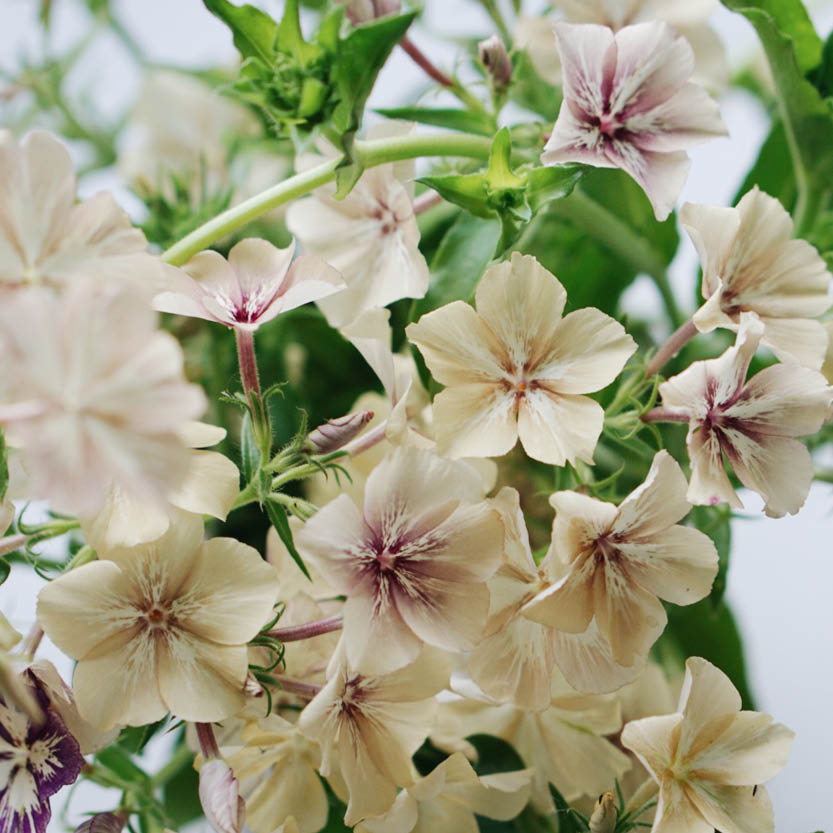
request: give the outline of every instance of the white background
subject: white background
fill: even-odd
[[[833,563],[831,552],[833,489],[818,483],[799,516],[775,521],[765,520],[757,495],[744,494],[749,517],[734,522],[734,542],[727,596],[743,631],[752,683],[760,707],[797,732],[790,766],[770,784],[778,833],[810,833],[833,825],[833,719],[833,671],[831,665],[833,626]],[[227,30],[206,11],[199,0],[123,0],[114,4],[123,21],[155,62],[196,68],[234,62],[235,54]],[[743,92],[731,92],[721,99],[722,112],[731,136],[707,144],[693,153],[694,164],[681,200],[727,204],[740,184],[767,131],[767,120],[757,103]],[[90,89],[101,112],[115,116],[126,107],[138,89],[139,71],[111,36],[103,33],[72,78],[74,89]],[[454,61],[455,49],[431,36],[431,32],[485,36],[492,33],[488,19],[471,0],[430,0],[424,25],[412,36],[440,65]],[[0,70],[12,70],[22,58],[40,55],[43,46],[36,20],[36,0],[0,0]],[[424,88],[423,76],[403,53],[397,50],[381,75],[370,101],[373,106],[391,106],[412,101],[411,94]],[[0,590],[0,607],[19,630],[26,631],[33,621],[36,582],[29,573],[18,572]],[[723,38],[735,68],[747,61],[757,48],[755,34],[746,21],[719,6],[711,21]],[[88,20],[76,0],[55,0],[55,21],[51,44],[60,49],[74,43],[88,28]],[[672,268],[674,284],[684,308],[689,304],[696,272],[696,257],[687,237]],[[84,809],[105,809],[111,806],[95,787],[84,786],[72,801],[70,819],[77,824]],[[113,188],[128,210],[135,207],[112,173],[82,182],[82,196],[104,187]],[[657,305],[653,289],[645,279],[629,292],[628,305]],[[823,36],[833,23],[831,3],[819,2],[811,10]],[[67,672],[70,664],[48,643],[43,650]],[[260,5],[275,16],[282,5],[274,0],[264,0]],[[57,800],[51,830],[59,831],[58,811],[64,802]]]

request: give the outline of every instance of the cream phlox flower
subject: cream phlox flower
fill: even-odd
[[[482,480],[475,470],[465,463],[446,460],[427,451],[400,447],[379,464],[367,480],[363,511],[346,495],[341,495],[314,515],[295,539],[301,554],[323,573],[338,592],[345,595],[343,639],[348,661],[358,671],[377,674],[399,668],[416,659],[423,642],[453,651],[471,649],[481,637],[489,606],[489,592],[485,583],[499,566],[503,543],[503,527],[498,513],[482,500]]]
[[[227,259],[211,249],[198,253],[168,281],[168,288],[154,297],[154,307],[159,311],[200,318],[252,332],[281,313],[320,299],[343,289],[345,284],[338,272],[315,255],[302,255],[293,261],[294,241],[285,249],[280,249],[262,238],[247,238],[231,248]]]
[[[718,358],[697,362],[659,387],[663,408],[672,415],[690,421],[687,442],[692,472],[687,498],[693,503],[713,505],[724,501],[734,508],[743,505],[734,490],[724,467],[723,456],[727,458],[741,483],[764,497],[766,514],[772,517],[795,514],[805,502],[813,477],[813,462],[808,449],[795,438],[816,433],[828,417],[833,392],[820,372],[792,364],[778,364],[765,368],[746,382],[747,370],[765,330],[764,324],[752,313],[742,313],[736,343]]]
[[[422,298],[427,290],[429,281],[428,266],[418,247],[420,235],[413,207],[413,188],[410,182],[414,175],[413,162],[377,166],[365,172],[344,200],[335,200],[331,186],[318,189],[312,196],[292,204],[286,214],[287,225],[306,250],[319,255],[342,274],[349,288],[317,303],[332,327],[342,327],[352,322],[362,313],[375,307],[382,307],[402,298]],[[379,125],[367,134],[370,139],[383,138],[411,131],[397,123]]]
[[[702,658],[694,657],[686,661],[686,676],[677,713],[658,717],[650,717],[628,723],[622,733],[622,744],[636,754],[661,788],[652,833],[711,833],[715,829],[728,833],[771,833],[773,829],[772,808],[762,784],[775,776],[786,764],[794,734],[783,725],[774,723],[769,715],[751,711],[741,711],[741,696],[724,673]]]
[[[598,167],[621,168],[642,187],[652,204],[657,220],[667,219],[685,182],[690,165],[686,149],[726,133],[717,105],[700,86],[689,81],[694,69],[694,57],[690,44],[665,22],[648,22],[626,27],[615,33],[609,28],[593,24],[574,24],[559,22],[554,25],[564,76],[562,105],[551,136],[544,149],[541,160],[546,166],[578,161]]]
[[[527,617],[567,632],[582,633],[594,619],[616,662],[631,667],[639,656],[646,655],[668,621],[660,598],[681,605],[695,603],[709,594],[718,566],[718,556],[712,540],[699,530],[676,524],[691,510],[686,494],[688,484],[677,462],[664,450],[656,454],[645,482],[623,500],[619,507],[576,492],[556,492],[549,500],[556,511],[551,549],[570,568],[565,577],[528,602],[522,611]]]
[[[544,711],[551,703],[551,687],[554,664],[558,666],[571,686],[583,692],[598,693],[613,691],[631,680],[640,670],[640,662],[626,668],[616,662],[595,621],[581,634],[560,631],[522,615],[524,607],[540,593],[558,582],[566,570],[552,547],[538,566],[533,558],[517,492],[510,488],[503,488],[492,502],[501,514],[505,532],[504,562],[488,583],[490,595],[490,611],[483,638],[470,655],[468,669],[471,678],[487,695],[501,702],[510,702],[530,711]]]
[[[342,658],[330,680],[301,713],[298,725],[304,733],[318,740],[322,749],[321,775],[340,774],[349,792],[349,801],[344,821],[350,827],[364,818],[388,812],[396,797],[396,788],[410,785],[413,781],[411,757],[428,736],[436,706],[435,695],[449,684],[450,667],[442,652],[426,646],[413,663],[390,674],[379,676],[366,675],[356,672]]]
[[[0,130],[0,289],[36,284],[60,286],[80,276],[104,282],[127,282],[137,289],[154,292],[171,269],[147,252],[147,240],[108,193],[100,193],[80,203],[75,202],[76,184],[72,161],[66,148],[56,137],[44,131],[33,131],[18,144],[9,130]]]
[[[771,348],[780,359],[797,361],[816,370],[821,368],[828,342],[827,334],[821,322],[812,319],[824,313],[831,304],[831,275],[817,250],[805,240],[791,239],[794,222],[779,201],[755,188],[744,195],[736,208],[686,204],[680,214],[681,222],[697,248],[703,270],[701,291],[706,302],[692,317],[699,332],[708,332],[718,327],[738,328],[743,312],[756,313],[765,325],[761,344]]]
[[[45,631],[61,650],[78,661],[72,684],[81,715],[103,729],[118,724],[141,725],[158,720],[170,711],[183,720],[212,723],[237,713],[245,703],[243,690],[248,668],[246,644],[270,618],[278,590],[273,568],[262,560],[257,551],[230,538],[215,538],[203,543],[203,523],[199,517],[182,512],[161,538],[149,544],[98,553],[99,560],[67,572],[41,589],[38,599],[38,618]]]
[[[181,425],[176,434],[189,450],[187,469],[183,482],[167,494],[165,504],[150,503],[134,499],[114,486],[101,509],[94,517],[81,519],[82,530],[88,543],[96,550],[106,550],[146,543],[163,535],[170,525],[172,513],[180,509],[196,514],[208,515],[224,520],[239,492],[239,472],[236,465],[223,454],[199,449],[219,442],[226,434],[225,429],[204,423],[191,422]]]
[[[97,282],[78,279],[59,296],[42,287],[15,294],[0,306],[0,356],[4,370],[0,383],[0,420],[13,444],[17,446],[30,481],[30,497],[48,497],[58,507],[86,516],[99,511],[113,486],[136,499],[159,502],[180,487],[188,471],[189,454],[177,433],[183,424],[198,417],[206,406],[203,391],[183,378],[183,350],[171,335],[156,330],[156,317],[142,297],[131,292],[102,289]]]
[[[451,456],[499,456],[510,451],[519,438],[528,456],[557,466],[580,459],[592,464],[594,448],[603,427],[604,411],[598,403],[583,394],[598,391],[612,382],[635,350],[635,343],[618,322],[594,308],[579,309],[561,318],[567,298],[563,285],[534,258],[515,252],[510,260],[487,269],[476,290],[476,311],[463,301],[456,301],[427,314],[406,329],[407,338],[419,347],[433,376],[447,388],[434,398],[434,423],[439,452]]]
[[[453,831],[457,833],[478,833],[479,827],[475,814],[498,820],[512,820],[525,806],[529,798],[532,773],[529,769],[479,777],[463,754],[458,752],[446,759],[429,774],[402,790],[390,810],[384,815],[366,819],[356,827],[357,833],[435,833],[439,831]]]
[[[567,801],[574,801],[584,794],[596,798],[627,771],[631,765],[627,756],[604,736],[618,732],[621,727],[621,712],[618,702],[610,695],[582,695],[573,690],[556,671],[553,677],[551,706],[545,710],[534,713],[510,704],[497,705],[465,699],[453,704],[460,718],[464,736],[480,733],[492,734],[509,742],[533,773],[531,800],[536,810],[547,814],[555,809],[548,786],[551,781]]]
[[[300,833],[315,833],[326,825],[329,809],[327,795],[317,770],[321,763],[321,754],[317,743],[304,735],[297,727],[273,713],[267,718],[247,724],[240,734],[241,745],[228,749],[222,747],[224,757],[241,783],[241,793],[245,796],[247,810],[246,823],[256,833],[272,833],[277,825],[285,823],[288,817],[294,817]]]

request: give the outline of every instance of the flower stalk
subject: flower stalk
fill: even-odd
[[[645,369],[645,375],[649,377],[659,372],[665,364],[677,355],[680,351],[698,332],[693,319],[689,319],[674,332],[651,359]]]
[[[343,627],[343,619],[341,615],[335,615],[301,625],[278,628],[269,631],[266,635],[284,643],[312,638],[324,634],[339,630]]]

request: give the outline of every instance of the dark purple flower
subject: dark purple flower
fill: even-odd
[[[51,814],[49,798],[62,787],[72,784],[77,778],[84,763],[78,743],[68,731],[61,717],[50,708],[48,699],[40,689],[32,689],[43,711],[43,721],[39,724],[33,723],[25,713],[14,705],[8,705],[0,696],[0,833],[45,833]]]

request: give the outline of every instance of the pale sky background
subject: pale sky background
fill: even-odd
[[[831,780],[833,776],[833,664],[831,660],[833,564],[831,537],[833,530],[833,487],[816,483],[800,515],[775,521],[763,517],[759,496],[743,493],[749,519],[738,519],[733,525],[734,541],[727,596],[743,632],[753,689],[760,707],[797,732],[790,764],[770,785],[778,833],[808,833],[833,827]],[[204,9],[200,0],[123,0],[114,3],[123,21],[155,61],[195,68],[234,62],[235,54],[228,31]],[[680,201],[728,204],[741,182],[767,132],[767,122],[758,104],[743,92],[732,92],[721,99],[722,112],[731,136],[711,142],[692,152],[694,164]],[[136,93],[139,81],[137,68],[113,39],[104,35],[87,55],[73,80],[80,89],[89,85],[102,111],[117,114]],[[431,30],[457,35],[489,35],[492,31],[488,18],[472,0],[428,0],[425,21],[411,35],[440,65],[453,61],[455,49],[431,36]],[[21,56],[39,54],[41,40],[35,22],[36,0],[0,0],[0,67],[13,68]],[[423,75],[400,50],[396,50],[380,77],[370,102],[373,107],[392,106],[410,101],[410,93],[424,88]],[[38,582],[30,572],[16,571],[0,591],[0,607],[18,629],[26,632],[34,618],[34,599]],[[711,20],[726,44],[733,67],[743,64],[756,48],[756,36],[745,20],[719,6]],[[54,45],[71,45],[89,26],[76,0],[55,0]],[[684,309],[690,303],[697,262],[693,247],[686,237],[672,269],[673,282]],[[86,785],[71,799],[70,820],[78,824],[87,809],[110,809],[105,791]],[[84,197],[101,188],[112,188],[128,210],[135,206],[112,173],[82,183]],[[824,38],[833,24],[833,3],[817,2],[810,9]],[[657,305],[655,293],[647,281],[640,281],[629,293],[628,304]],[[43,650],[68,676],[70,664],[47,640]],[[61,797],[53,802],[54,815],[49,831],[60,831],[59,813],[64,802]],[[283,3],[265,0],[260,5],[278,17]],[[150,753],[157,762],[165,754],[164,744]]]

